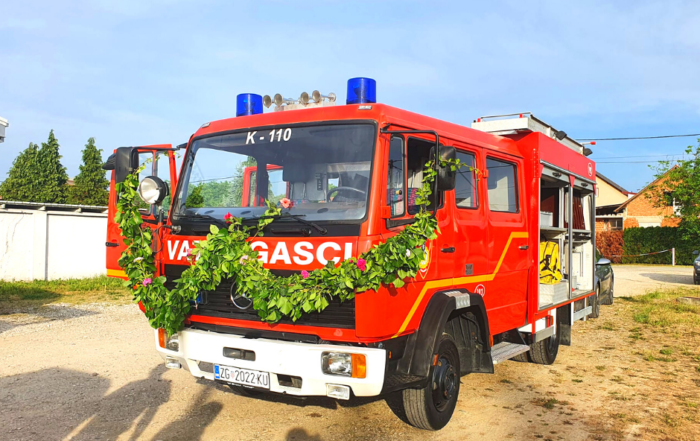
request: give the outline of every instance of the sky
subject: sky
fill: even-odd
[[[472,1],[250,1],[168,0],[56,1],[4,0],[0,6],[0,116],[10,121],[6,142],[0,145],[0,180],[4,179],[16,155],[31,142],[44,142],[52,128],[61,144],[62,161],[71,177],[77,173],[86,139],[94,137],[104,156],[118,146],[185,142],[202,123],[235,116],[235,96],[242,92],[297,97],[303,91],[335,92],[344,103],[347,78],[362,76],[375,78],[380,102],[467,126],[479,116],[528,111],[574,138],[627,137],[700,133],[700,1],[470,2]],[[630,191],[636,191],[654,179],[649,164],[668,157],[676,158],[698,140],[691,138],[597,143],[593,148],[599,171]]]

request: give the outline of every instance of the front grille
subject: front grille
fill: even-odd
[[[205,303],[197,305],[197,309],[190,311],[194,314],[204,316],[242,320],[261,321],[257,312],[252,307],[246,310],[242,310],[235,306],[230,297],[231,281],[224,281],[213,291],[207,292]],[[349,300],[342,303],[337,299],[333,299],[325,310],[320,313],[305,313],[295,322],[288,320],[281,320],[277,323],[355,329],[355,299]],[[166,286],[171,289],[175,285],[172,281],[178,279],[187,266],[177,265],[165,265],[165,274],[168,279]]]

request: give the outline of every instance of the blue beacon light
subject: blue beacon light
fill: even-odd
[[[263,106],[262,97],[257,94],[237,94],[237,100],[236,115],[237,117],[241,116],[259,114],[263,113]]]
[[[369,78],[360,77],[349,79],[347,83],[347,97],[346,104],[376,103],[376,80]]]

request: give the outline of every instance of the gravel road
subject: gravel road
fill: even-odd
[[[693,266],[678,266],[674,267],[670,266],[654,265],[613,265],[613,269],[615,277],[615,296],[630,296],[641,295],[650,290],[680,287],[696,288],[700,288],[700,286],[695,286],[693,282]]]
[[[464,378],[457,409],[449,427],[437,433],[424,432],[403,424],[390,410],[384,398],[338,402],[324,397],[304,400],[268,394],[256,399],[236,395],[227,387],[195,379],[184,370],[167,370],[153,348],[153,332],[136,306],[92,305],[53,305],[0,315],[0,440],[102,440],[125,439],[172,440],[387,440],[538,439],[561,440],[612,439],[603,425],[601,415],[609,411],[611,390],[621,385],[605,380],[615,373],[623,375],[640,357],[611,350],[628,344],[614,333],[599,330],[603,319],[576,324],[572,346],[562,348],[554,366],[541,366],[510,361],[497,366],[495,375],[470,375]],[[639,280],[665,277],[667,273],[646,268],[634,277],[632,267],[617,267],[617,294],[639,289]],[[603,315],[616,315],[624,301],[603,309]],[[638,392],[653,385],[645,379]],[[690,269],[677,270],[679,278]],[[608,372],[600,372],[600,366],[608,366]]]

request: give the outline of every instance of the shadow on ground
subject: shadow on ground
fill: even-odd
[[[4,332],[17,327],[57,320],[64,320],[97,314],[97,312],[64,305],[50,305],[24,306],[20,308],[14,307],[6,302],[0,303],[0,333]]]
[[[640,273],[639,275],[648,279],[664,283],[668,283],[694,285],[693,277],[692,273],[692,269],[689,269],[687,275],[671,274],[659,273],[655,272],[649,273]]]
[[[158,408],[170,399],[171,383],[161,378],[166,369],[160,365],[151,371],[148,378],[131,382],[107,394],[111,381],[98,375],[63,369],[47,369],[0,379],[0,406],[3,410],[0,420],[0,426],[4,427],[3,432],[9,439],[22,440],[36,440],[40,435],[33,429],[51,427],[52,439],[63,439],[68,438],[76,440],[115,439],[128,432],[130,439],[142,439],[144,433],[153,420]],[[216,402],[206,402],[206,390],[194,399],[182,417],[171,422],[156,434],[152,439],[183,440],[199,440],[203,432],[219,413],[222,405]]]

